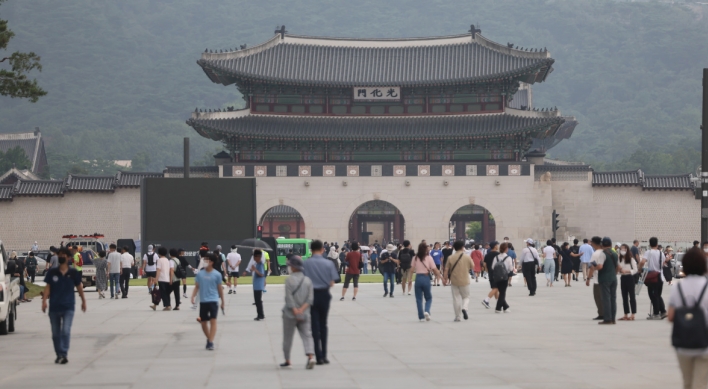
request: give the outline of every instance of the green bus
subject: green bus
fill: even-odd
[[[287,262],[286,255],[292,250],[294,255],[299,255],[304,261],[312,255],[310,248],[311,239],[299,238],[277,238],[276,241],[277,246],[276,249],[277,260],[282,274],[287,274]]]

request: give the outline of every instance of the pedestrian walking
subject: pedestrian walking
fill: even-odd
[[[50,250],[50,252],[48,256],[46,265],[45,270],[45,275],[47,270],[58,267],[58,258],[57,253],[58,249],[54,246],[51,246],[49,250]]]
[[[497,303],[496,306],[495,313],[508,313],[510,308],[506,300],[506,294],[508,286],[508,280],[509,274],[513,274],[515,270],[513,263],[513,259],[508,255],[508,243],[502,243],[499,248],[499,254],[494,259],[491,266],[492,272],[490,272],[490,278],[493,273],[496,281],[496,287],[498,291]]]
[[[328,325],[327,326],[328,315],[331,299],[330,288],[335,284],[335,280],[339,278],[337,270],[330,261],[324,258],[324,248],[322,242],[318,240],[313,240],[310,245],[312,255],[304,264],[303,272],[312,281],[314,297],[311,308],[312,334],[315,345],[315,354],[318,365],[328,364],[327,351]]]
[[[475,282],[479,282],[480,277],[483,269],[483,264],[484,256],[482,253],[480,244],[475,244],[474,249],[471,254],[471,258],[473,262],[474,266]]]
[[[419,244],[417,252],[412,262],[412,271],[416,273],[415,282],[415,295],[419,321],[431,321],[431,310],[433,298],[431,291],[431,273],[434,273],[436,278],[442,277],[439,271],[436,267],[433,258],[428,254],[429,246],[424,241]],[[425,307],[423,307],[423,298],[425,298]],[[469,278],[469,267],[466,274]]]
[[[182,290],[182,297],[186,299],[188,298],[186,293],[187,287],[187,269],[193,269],[187,260],[185,254],[185,250],[181,248],[177,249],[179,262],[181,267],[183,271],[182,273],[183,277],[181,278]]]
[[[51,325],[53,343],[56,356],[55,363],[60,364],[68,364],[68,353],[70,345],[71,331],[75,308],[75,295],[74,290],[76,289],[82,301],[81,309],[84,313],[87,307],[81,277],[77,270],[70,268],[68,264],[69,258],[72,255],[68,249],[63,248],[58,251],[58,259],[59,267],[50,269],[46,274],[44,280],[46,284],[42,296],[42,312],[47,312],[48,301],[49,299],[49,317]]]
[[[583,245],[581,245],[579,249],[581,266],[581,270],[583,274],[583,281],[587,281],[588,274],[589,268],[591,261],[592,256],[595,251],[592,246],[588,243],[588,239],[583,239]]]
[[[488,274],[490,286],[491,289],[486,298],[482,302],[486,309],[490,308],[489,302],[492,297],[498,298],[497,280],[494,279],[494,275],[492,272],[492,264],[494,260],[499,254],[499,243],[496,241],[494,241],[489,244],[490,248],[485,255],[483,260],[484,266]],[[508,279],[504,278],[505,282]]]
[[[580,271],[580,256],[581,258],[580,250],[580,246],[578,245],[579,241],[578,239],[573,239],[573,246],[570,247],[571,255],[571,261],[573,265],[572,272],[572,279],[578,282],[578,275]]]
[[[178,256],[179,252],[178,250],[173,248],[169,250],[170,259],[171,281],[170,290],[167,294],[172,293],[174,294],[175,304],[173,310],[178,310],[181,303],[180,298],[180,281],[184,278],[186,278],[186,271],[182,266],[180,260]]]
[[[412,278],[413,274],[412,265],[413,258],[415,254],[410,246],[410,241],[404,239],[403,244],[403,248],[399,250],[398,255],[399,265],[401,273],[401,279],[402,295],[406,295],[406,284],[408,287],[408,295],[411,295],[412,287]],[[426,253],[427,251],[427,243],[426,245]]]
[[[99,299],[105,299],[105,293],[103,293],[107,290],[108,264],[106,258],[106,251],[98,251],[98,258],[92,260],[96,270],[96,290],[99,295]]]
[[[360,246],[356,241],[351,244],[351,251],[346,254],[345,260],[347,263],[346,273],[340,301],[344,301],[347,290],[351,281],[353,281],[354,287],[352,300],[355,302],[358,291],[358,282],[360,274],[360,270],[363,264],[362,261],[362,255],[359,250]]]
[[[241,263],[241,255],[237,251],[236,245],[231,245],[231,251],[227,257],[227,266],[228,276],[229,294],[236,294],[236,288],[238,283],[240,263]]]
[[[537,270],[540,266],[538,252],[535,247],[534,240],[530,238],[525,241],[527,247],[522,250],[521,258],[523,275],[530,293],[529,296],[535,296],[537,288],[536,275]]]
[[[649,271],[645,278],[644,282],[646,286],[653,310],[647,318],[649,320],[661,320],[667,317],[667,314],[662,296],[663,284],[665,280],[662,270],[662,264],[664,260],[664,255],[658,248],[658,240],[655,236],[649,239],[650,250],[646,251],[640,264],[641,267],[647,266]]]
[[[252,283],[255,303],[257,311],[257,317],[253,320],[258,321],[265,319],[262,302],[262,295],[265,288],[265,266],[263,262],[263,258],[262,251],[257,249],[253,254],[254,264],[251,265],[250,270],[252,274]]]
[[[349,245],[347,242],[347,246],[342,248],[342,250],[336,255],[338,255],[339,267],[339,273],[341,274],[345,274],[346,270],[347,263],[346,260],[346,254],[347,254],[349,250],[348,249]],[[331,249],[330,247],[330,253],[332,252],[332,248],[334,248],[335,255],[337,252],[336,248],[332,247]]]
[[[371,270],[371,274],[375,274],[378,267],[378,261],[379,255],[376,249],[375,249],[371,251],[370,258]]]
[[[17,256],[16,252],[12,251],[11,257],[14,257],[15,265],[16,270],[13,277],[19,278],[20,292],[20,302],[30,302],[31,300],[26,298],[25,295],[28,290],[25,279],[26,279],[26,263],[24,259]]]
[[[602,241],[600,237],[596,236],[592,237],[590,246],[593,250],[593,254],[589,263],[588,264],[588,275],[585,281],[588,287],[591,281],[593,284],[593,295],[598,314],[599,315],[592,320],[604,320],[604,314],[602,296],[601,288],[597,276],[593,276],[590,271],[599,258],[603,256],[601,243]]]
[[[573,275],[574,263],[573,258],[573,253],[570,248],[568,242],[564,242],[561,247],[560,253],[561,259],[560,264],[562,277],[566,287],[570,287]]]
[[[668,320],[673,323],[672,338],[683,379],[683,388],[690,389],[705,389],[708,385],[708,333],[706,329],[708,322],[708,298],[705,293],[708,288],[708,282],[706,278],[706,266],[705,253],[697,247],[693,247],[685,253],[682,260],[683,271],[686,277],[677,285],[677,291],[672,291],[669,303]]]
[[[288,259],[287,263],[290,276],[286,279],[285,286],[285,304],[282,310],[283,328],[283,349],[285,360],[279,367],[285,368],[291,366],[291,352],[294,333],[295,329],[297,329],[302,340],[307,358],[306,369],[312,369],[316,362],[314,355],[314,341],[312,335],[312,330],[310,308],[314,301],[314,291],[312,281],[303,274],[303,262],[300,256],[294,255]]]
[[[556,264],[555,263],[557,255],[556,251],[552,244],[552,240],[548,240],[545,247],[543,248],[544,260],[543,267],[545,276],[547,280],[547,287],[552,287],[553,286],[555,271]]]
[[[205,268],[197,273],[195,280],[195,287],[193,291],[191,300],[192,304],[196,305],[196,297],[199,296],[200,306],[199,320],[203,331],[207,339],[206,350],[214,350],[214,340],[217,329],[217,320],[219,305],[219,301],[221,301],[220,308],[224,311],[224,298],[222,286],[222,275],[212,267],[216,261],[216,257],[211,253],[202,258],[205,262]]]
[[[464,241],[458,240],[452,245],[455,252],[448,257],[447,272],[443,273],[443,284],[451,286],[452,296],[453,301],[454,321],[459,322],[462,317],[468,321],[468,309],[470,297],[470,281],[469,272],[475,265],[469,255],[467,255],[464,249]]]
[[[450,255],[454,254],[454,248],[450,246],[450,242],[449,241],[445,241],[443,245],[443,249],[441,250],[442,254],[442,264],[441,268],[442,270],[442,274],[446,274],[446,269],[447,261]]]
[[[32,251],[28,253],[28,257],[26,261],[26,265],[27,281],[33,283],[35,282],[36,273],[38,262],[37,264],[37,260],[33,251]]]
[[[551,241],[551,245],[554,249],[556,252],[554,259],[554,281],[559,281],[558,277],[561,269],[560,268],[560,263],[561,257],[560,252],[560,248],[557,244],[556,238],[552,238]]]
[[[435,242],[432,249],[430,251],[430,255],[433,259],[436,269],[440,272],[442,261],[442,252],[441,247],[439,242]],[[442,279],[436,276],[434,279],[433,284],[436,286],[440,286]]]
[[[631,252],[631,250],[627,244],[622,244],[619,251],[620,277],[621,294],[623,302],[624,316],[618,320],[624,321],[631,320],[635,320],[636,308],[635,285],[635,275],[638,271],[638,264]]]
[[[107,256],[108,269],[109,275],[110,298],[114,299],[112,298],[119,299],[120,289],[121,265],[121,254],[116,251],[117,247],[115,244],[109,244],[109,252]]]
[[[157,254],[158,257],[155,261],[157,286],[159,290],[163,305],[163,311],[170,311],[171,309],[170,293],[172,292],[172,283],[171,281],[174,275],[174,264],[167,258],[168,250],[164,247],[158,247]],[[156,304],[152,304],[150,308],[156,311]]]
[[[383,297],[387,297],[394,298],[393,294],[395,285],[395,278],[396,268],[398,264],[397,254],[395,253],[396,247],[392,244],[388,244],[385,250],[382,251],[379,258],[379,268],[383,276],[383,285],[385,293]],[[390,293],[388,286],[390,282]]]
[[[158,256],[154,251],[154,246],[149,244],[147,253],[143,255],[143,262],[142,267],[143,273],[147,278],[147,285],[149,294],[151,293],[153,288],[157,285],[156,282],[157,262]]]
[[[617,255],[612,249],[612,241],[608,236],[602,239],[602,255],[598,255],[593,262],[593,272],[597,272],[598,283],[601,289],[603,312],[603,320],[597,324],[615,324],[617,307],[616,302],[617,298],[616,294],[617,288],[617,274],[619,265]]]
[[[122,298],[127,298],[128,296],[129,286],[132,268],[135,264],[135,260],[133,256],[129,253],[128,247],[124,246],[122,250],[121,259],[121,270],[120,285],[122,293]]]

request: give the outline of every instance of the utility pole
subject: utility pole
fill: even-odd
[[[701,190],[701,242],[708,241],[708,137],[706,133],[708,130],[708,68],[703,68],[703,95],[702,118],[702,123],[701,127],[702,135],[702,151],[701,174],[700,180]]]

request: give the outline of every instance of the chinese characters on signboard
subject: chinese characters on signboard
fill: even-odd
[[[354,101],[399,101],[401,98],[400,87],[353,87],[353,97]]]

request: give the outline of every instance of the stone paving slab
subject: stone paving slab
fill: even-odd
[[[362,284],[354,303],[350,287],[346,300],[340,303],[341,285],[335,285],[330,313],[330,364],[306,372],[302,343],[296,335],[292,353],[294,368],[283,371],[276,366],[282,361],[282,323],[280,317],[284,291],[282,285],[270,285],[264,296],[265,321],[256,323],[251,286],[239,287],[239,294],[227,296],[226,316],[220,315],[215,352],[204,351],[205,339],[195,319],[197,313],[185,304],[180,311],[166,312],[149,310],[150,298],[145,287],[133,287],[127,300],[98,300],[96,293],[87,293],[89,311],[75,314],[68,365],[55,365],[48,317],[42,313],[40,300],[20,305],[16,333],[0,337],[0,388],[149,388],[164,387],[195,388],[335,388],[547,388],[674,388],[682,384],[670,338],[670,325],[665,321],[645,321],[649,303],[645,290],[638,298],[638,320],[610,326],[599,326],[591,318],[596,315],[591,289],[576,281],[571,288],[564,288],[562,282],[548,289],[541,273],[538,294],[531,298],[518,276],[507,294],[512,313],[499,315],[479,304],[490,288],[486,280],[471,284],[470,320],[455,323],[449,287],[433,287],[432,322],[418,322],[414,296],[403,296],[397,284],[395,298],[382,298],[382,284]],[[664,297],[667,302],[672,287],[664,287]]]

